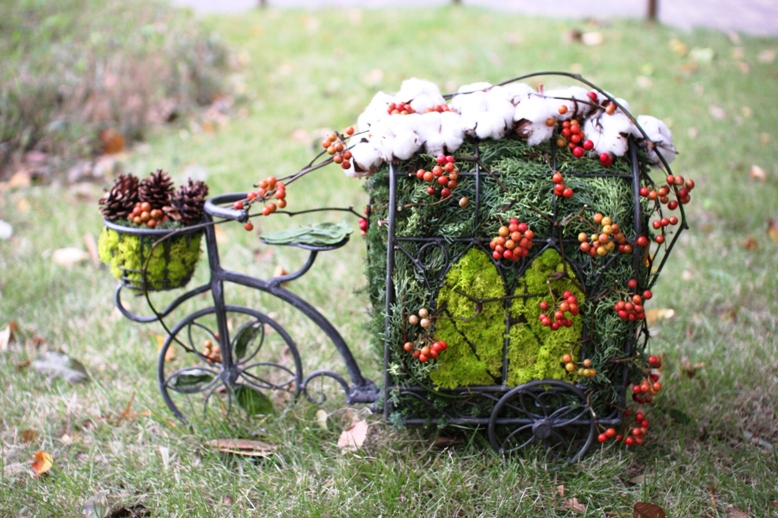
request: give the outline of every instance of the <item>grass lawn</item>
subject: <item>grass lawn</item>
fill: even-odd
[[[507,461],[491,451],[483,435],[464,435],[464,444],[448,448],[435,447],[435,432],[390,429],[378,416],[369,416],[370,430],[364,449],[344,455],[337,446],[338,426],[325,431],[316,422],[314,406],[301,401],[281,419],[262,422],[230,420],[221,426],[194,432],[174,422],[156,387],[158,324],[138,325],[125,320],[113,309],[114,278],[86,262],[67,269],[51,261],[52,250],[83,245],[84,233],[99,234],[101,222],[96,203],[102,187],[37,186],[0,193],[0,218],[14,225],[15,238],[0,242],[0,325],[18,322],[20,339],[0,355],[0,516],[75,516],[87,499],[104,490],[113,509],[141,504],[154,516],[630,516],[634,502],[646,501],[661,505],[669,516],[773,516],[778,512],[778,234],[768,235],[768,219],[778,219],[778,102],[777,39],[742,37],[737,41],[709,30],[687,33],[620,20],[600,27],[464,8],[435,10],[302,12],[269,10],[206,20],[232,46],[242,67],[234,81],[245,100],[227,124],[212,132],[188,123],[153,134],[147,146],[125,157],[128,169],[142,176],[161,166],[177,177],[192,163],[206,169],[212,194],[247,189],[262,177],[292,173],[310,160],[322,128],[341,129],[352,123],[377,90],[397,91],[403,78],[414,76],[434,80],[446,90],[474,80],[498,81],[535,70],[573,70],[630,102],[633,113],[653,114],[671,125],[680,154],[672,169],[697,182],[688,210],[690,226],[668,264],[649,308],[673,308],[676,316],[660,323],[651,351],[665,355],[666,392],[650,409],[651,430],[643,448],[597,447],[579,464],[561,467],[547,462],[541,453]],[[380,382],[380,357],[367,344],[363,269],[364,245],[356,233],[347,247],[321,255],[311,273],[289,287],[322,310],[347,339],[366,376]],[[238,224],[223,225],[221,252],[226,267],[265,277],[280,266],[292,271],[304,256],[265,246]],[[361,207],[367,202],[359,181],[348,179],[333,165],[289,188],[290,209],[332,205]],[[306,373],[318,368],[342,368],[337,355],[306,321],[246,290],[229,291],[228,301],[267,309],[296,336]],[[73,386],[59,379],[49,381],[24,364],[45,349],[61,349],[85,363],[91,382]],[[202,443],[222,436],[260,439],[278,448],[268,459],[252,459],[214,453]],[[52,453],[54,469],[36,480],[26,470],[39,449]],[[600,30],[605,42],[592,47],[565,40],[570,29]],[[206,298],[196,298],[167,320],[171,326],[189,311],[209,305]],[[287,226],[289,221],[276,217],[254,223],[262,230]],[[205,282],[208,273],[201,266],[194,281]],[[756,164],[766,175],[748,175]],[[143,312],[141,299],[129,303]]]

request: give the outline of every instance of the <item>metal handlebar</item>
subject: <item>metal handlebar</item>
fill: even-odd
[[[246,199],[248,193],[244,192],[224,194],[212,197],[206,200],[204,207],[204,211],[209,215],[225,219],[235,220],[244,223],[248,221],[249,217],[248,210],[238,210],[220,206],[223,204],[231,204],[237,201]]]

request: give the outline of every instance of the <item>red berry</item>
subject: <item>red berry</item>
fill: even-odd
[[[587,95],[592,102],[597,102],[598,97],[597,92],[593,91],[589,91],[587,94]]]
[[[638,246],[644,247],[648,245],[648,239],[644,236],[640,236],[637,238],[637,242]]]
[[[564,198],[571,198],[573,195],[574,194],[572,189],[568,188],[566,188],[565,190],[564,188],[563,194],[562,194]],[[582,148],[578,148],[576,149],[580,149]]]
[[[557,172],[552,175],[552,180],[555,184],[559,184],[563,182],[563,176],[561,173]]]
[[[446,156],[442,154],[441,154],[437,156],[436,160],[437,164],[442,165],[444,165],[446,162]]]
[[[587,139],[583,143],[583,148],[586,150],[592,150],[594,146],[593,142],[592,141]]]
[[[639,191],[640,196],[647,197],[650,191],[647,187],[641,187]]]
[[[598,435],[598,442],[603,443],[605,443],[606,442],[608,438],[606,434],[604,433],[602,433]]]
[[[638,284],[636,279],[630,279],[627,284],[628,288],[631,289],[636,289]]]
[[[608,167],[613,164],[612,163],[612,158],[610,154],[606,152],[599,154],[599,159],[601,163],[604,167]]]
[[[584,156],[584,150],[581,146],[577,146],[573,148],[572,153],[576,158],[580,158]]]
[[[252,231],[254,228],[253,224],[250,222],[246,222],[244,225],[245,230],[250,231]]]
[[[244,208],[244,204],[243,201],[237,200],[239,201],[234,202],[233,207],[236,210],[241,210]]]

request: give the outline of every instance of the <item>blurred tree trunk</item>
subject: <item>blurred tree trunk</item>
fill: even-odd
[[[652,22],[656,21],[657,17],[658,4],[658,0],[648,0],[647,17],[648,21]]]

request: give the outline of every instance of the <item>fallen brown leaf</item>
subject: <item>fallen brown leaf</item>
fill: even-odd
[[[726,507],[725,513],[727,518],[749,518],[747,513],[735,507],[735,506],[731,504]]]
[[[726,113],[724,109],[718,106],[712,105],[709,108],[709,113],[715,118],[720,120],[726,118]]]
[[[463,444],[465,442],[459,438],[440,436],[438,436],[435,441],[434,446],[438,448],[445,448],[449,447]]]
[[[338,446],[344,451],[356,451],[363,445],[366,439],[368,430],[368,424],[366,420],[361,420],[344,430],[338,440]]]
[[[646,318],[646,322],[648,327],[652,327],[664,320],[669,319],[673,317],[675,313],[674,309],[670,308],[653,308],[645,311]]]
[[[560,497],[564,497],[565,491],[565,487],[564,485],[560,485],[556,487],[557,493]]]
[[[768,234],[771,240],[778,243],[778,219],[769,218],[768,223]]]
[[[749,176],[751,180],[758,181],[766,181],[767,176],[764,170],[760,166],[753,164],[749,171]]]
[[[125,141],[123,135],[112,129],[106,129],[99,132],[99,137],[102,147],[102,151],[106,154],[114,154],[119,153],[125,149]]]
[[[586,506],[578,501],[577,498],[573,498],[569,499],[564,499],[562,507],[567,510],[570,510],[577,513],[586,513]]]
[[[759,62],[764,63],[770,63],[774,61],[776,56],[776,51],[768,49],[760,52],[757,58]]]
[[[79,248],[71,247],[58,249],[53,252],[51,258],[53,262],[62,266],[69,267],[89,259],[90,257],[88,253]]]
[[[0,334],[0,352],[5,352],[10,344],[14,339],[14,333],[18,328],[17,324],[13,321],[10,321],[6,328]]]
[[[693,379],[696,375],[698,371],[705,368],[705,363],[699,363],[691,364],[688,358],[683,357],[681,363],[681,367],[682,371],[686,374],[689,379]]]
[[[8,182],[6,183],[5,187],[10,190],[25,188],[31,186],[32,181],[29,172],[25,170],[21,170],[12,175]]]
[[[31,364],[31,360],[26,360],[24,361],[16,364],[15,367],[17,372],[22,372],[28,368]]]
[[[243,456],[256,457],[267,457],[273,454],[276,448],[275,446],[261,441],[242,439],[214,439],[216,440],[207,441],[205,445],[224,453],[230,453]]]
[[[665,511],[661,507],[654,504],[649,503],[645,502],[637,502],[633,508],[633,518],[666,518]]]
[[[33,476],[36,478],[49,471],[53,464],[51,455],[47,452],[43,451],[40,451],[34,455],[33,460],[31,467],[33,471]]]
[[[30,429],[26,429],[19,432],[19,437],[23,443],[32,443],[37,439],[39,435],[36,431]]]
[[[758,241],[752,236],[748,236],[747,240],[744,242],[742,244],[745,249],[750,252],[757,251],[759,247]]]

